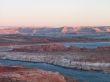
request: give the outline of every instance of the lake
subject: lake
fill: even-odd
[[[10,66],[17,65],[22,65],[29,68],[38,68],[50,71],[52,71],[56,72],[56,71],[68,76],[70,76],[77,79],[81,82],[110,82],[110,74],[106,74],[101,72],[93,71],[87,71],[72,69],[62,67],[49,64],[43,63],[39,63],[29,62],[19,61],[5,60],[0,60],[0,65],[6,65]]]
[[[82,48],[95,48],[99,47],[110,46],[110,42],[84,42],[86,43],[82,42],[71,42],[67,43],[63,43],[65,47],[66,46],[67,47],[74,46]]]

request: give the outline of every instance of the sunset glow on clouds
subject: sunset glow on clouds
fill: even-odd
[[[70,26],[77,25],[75,26],[95,25],[110,25],[110,0],[0,0],[0,26],[66,26]]]

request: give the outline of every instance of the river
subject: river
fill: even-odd
[[[59,72],[67,76],[70,76],[77,79],[81,82],[110,82],[110,74],[102,73],[103,72],[91,71],[87,71],[72,69],[62,67],[49,64],[43,63],[39,63],[29,62],[19,61],[5,60],[0,60],[0,65],[6,65],[10,66],[17,65],[22,65],[29,68],[38,68],[50,71]]]

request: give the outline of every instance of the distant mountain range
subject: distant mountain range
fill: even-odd
[[[74,33],[72,34],[77,33],[97,33],[106,32],[110,32],[110,26],[101,26],[99,27],[66,27],[52,28],[38,28],[24,27],[26,28],[18,27],[13,28],[9,27],[7,27],[3,28],[5,27],[0,27],[0,34],[22,34],[35,35],[42,34],[40,35],[44,34],[42,35],[49,34],[47,35],[52,34],[61,34]]]
[[[98,27],[78,27],[80,28],[74,27],[64,27],[62,31],[64,33],[91,33],[104,32],[110,32],[110,26],[106,26],[100,27],[102,26]]]

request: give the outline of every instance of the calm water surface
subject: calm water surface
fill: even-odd
[[[110,46],[110,42],[84,42],[86,43],[81,42],[75,43],[76,42],[72,42],[68,43],[62,43],[67,47],[74,46],[82,48],[95,48],[99,47]]]
[[[38,68],[51,71],[56,71],[68,76],[70,76],[77,79],[81,82],[110,82],[110,74],[105,74],[101,72],[91,71],[87,71],[77,70],[73,69],[65,68],[58,66],[53,65],[44,63],[39,63],[27,62],[19,61],[5,60],[0,60],[0,65],[10,65],[8,66],[15,65],[21,65],[31,68]]]

